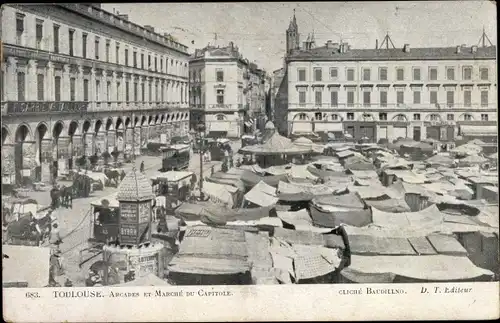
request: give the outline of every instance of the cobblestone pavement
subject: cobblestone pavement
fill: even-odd
[[[115,192],[117,188],[109,187],[105,187],[103,191],[98,191],[92,192],[91,196],[87,198],[81,198],[73,200],[73,209],[60,208],[55,211],[60,225],[60,231],[63,242],[61,246],[61,250],[63,254],[63,262],[67,273],[63,276],[58,278],[58,281],[63,282],[67,276],[75,286],[84,286],[85,277],[91,264],[98,260],[102,260],[102,256],[98,256],[85,264],[81,269],[78,266],[80,261],[79,256],[79,251],[88,246],[87,241],[91,236],[91,225],[90,227],[91,208],[90,204],[92,201],[99,200]],[[153,175],[161,166],[161,158],[150,156],[138,156],[135,162],[136,168],[139,169],[140,164],[143,160],[145,164],[145,173],[147,177]],[[30,197],[35,198],[40,205],[50,205],[49,191],[45,192],[34,192],[30,193]],[[190,162],[189,170],[194,172],[199,177],[200,166],[198,154],[192,154]],[[214,165],[215,171],[219,171],[221,166],[221,162],[209,162],[203,164],[204,176],[210,176],[210,170]],[[133,164],[126,164],[125,169],[132,169]],[[235,143],[234,148],[235,150],[239,149],[239,143]]]

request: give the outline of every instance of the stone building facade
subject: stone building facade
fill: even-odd
[[[279,107],[277,126],[281,133],[296,134],[331,132],[338,136],[350,133],[356,140],[366,137],[375,142],[384,139],[392,141],[400,137],[420,140],[431,138],[444,142],[454,141],[457,136],[473,132],[492,140],[496,137],[497,103],[496,46],[470,46],[462,45],[453,47],[411,48],[408,43],[402,48],[354,49],[346,43],[327,42],[322,46],[315,46],[314,35],[310,35],[301,48],[290,48],[286,60],[286,92],[282,87],[280,95],[286,99]],[[287,38],[297,34],[287,31]]]
[[[59,168],[73,167],[75,158],[117,150],[122,153],[139,154],[141,146],[165,133],[168,137],[187,134],[189,129],[188,90],[188,58],[187,47],[173,40],[169,35],[156,33],[151,26],[140,26],[128,20],[128,16],[112,14],[93,4],[46,4],[42,5],[2,5],[2,40],[3,44],[2,71],[2,155],[8,162],[6,167],[2,167],[3,176],[33,176],[34,169],[57,163]]]
[[[238,48],[231,42],[228,46],[222,47],[209,45],[205,48],[196,50],[189,63],[191,127],[195,127],[200,122],[205,124],[207,134],[212,134],[219,137],[238,138],[256,123],[252,119],[258,112],[260,116],[265,113],[265,72],[261,70],[254,64],[243,58]]]

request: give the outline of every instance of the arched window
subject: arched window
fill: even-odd
[[[472,115],[466,113],[465,115],[464,113],[464,119],[465,121],[469,121],[473,120]]]
[[[307,115],[304,113],[300,113],[298,117],[300,121],[301,120],[302,121],[307,120]]]

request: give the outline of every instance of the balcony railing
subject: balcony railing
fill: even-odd
[[[34,101],[11,101],[5,103],[2,107],[2,115],[6,114],[9,115],[29,114],[62,113],[84,113],[89,111],[89,102],[71,101],[46,102]]]
[[[319,111],[327,109],[329,110],[333,109],[344,110],[397,110],[434,110],[438,111],[457,110],[487,110],[496,109],[496,103],[491,103],[487,105],[481,104],[456,104],[450,105],[446,103],[432,104],[362,104],[364,103],[356,104],[338,104],[334,105],[330,104],[326,104],[318,105],[314,103],[302,103],[296,104],[290,103],[288,106],[290,110],[319,110]]]

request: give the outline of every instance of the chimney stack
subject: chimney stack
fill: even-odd
[[[378,49],[379,45],[378,47],[378,39],[376,39],[376,48],[374,49]]]
[[[129,19],[128,14],[118,14],[118,17],[124,20],[128,21]]]
[[[326,48],[330,49],[330,47],[331,49],[333,44],[332,40],[328,40],[326,43]]]
[[[461,51],[461,46],[457,46],[456,48],[456,52],[458,55]]]
[[[405,44],[403,50],[405,53],[409,53],[410,51],[410,46],[409,44]]]
[[[477,46],[472,46],[471,51],[472,53],[476,53],[478,48]]]

